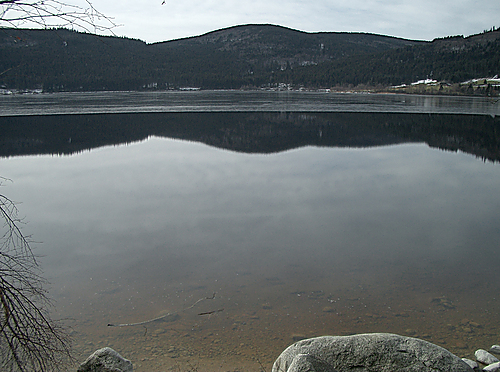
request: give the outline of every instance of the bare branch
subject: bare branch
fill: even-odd
[[[23,235],[20,226],[22,222],[18,215],[17,206],[8,198],[0,193],[0,219],[4,221],[0,236],[0,371],[62,371],[67,363],[72,360],[70,352],[70,343],[66,332],[58,323],[51,320],[48,311],[52,307],[44,287],[46,282],[43,278],[35,256],[32,251],[29,238]]]
[[[42,28],[63,27],[83,31],[96,33],[101,32],[109,32],[113,33],[113,29],[118,26],[113,19],[105,15],[96,9],[90,1],[86,0],[82,6],[72,4],[58,0],[0,0],[0,26],[17,28],[27,26],[44,27]]]

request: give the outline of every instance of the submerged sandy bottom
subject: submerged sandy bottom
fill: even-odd
[[[243,272],[233,277],[222,277],[216,282],[209,279],[210,273],[203,272],[203,261],[190,265],[193,269],[183,283],[162,285],[161,274],[151,272],[142,276],[156,279],[148,283],[109,280],[113,272],[92,272],[92,279],[73,278],[81,284],[81,290],[76,298],[73,292],[56,291],[58,316],[71,318],[66,323],[71,326],[75,352],[80,362],[98,348],[109,346],[133,362],[135,371],[270,371],[274,361],[284,349],[298,339],[326,335],[343,335],[373,332],[387,332],[421,338],[443,347],[461,357],[473,358],[474,350],[488,347],[499,342],[497,286],[493,280],[491,286],[484,286],[458,274],[452,278],[438,267],[426,269],[419,273],[399,265],[387,266],[384,273],[364,266],[360,272],[356,267],[330,272],[318,271],[303,275],[306,268],[300,265],[286,267],[286,271],[274,273],[268,269]],[[108,322],[114,324],[139,322],[169,313],[174,313],[160,320],[137,326],[107,327]],[[66,287],[79,288],[77,283],[65,282]]]

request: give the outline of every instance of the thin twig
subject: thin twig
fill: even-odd
[[[200,313],[197,315],[201,316],[208,315],[212,315],[212,314],[224,311],[224,308],[221,308],[221,309],[205,312]]]
[[[113,29],[118,26],[111,17],[105,15],[96,9],[90,1],[86,0],[86,6],[80,6],[58,0],[39,0],[33,1],[11,0],[0,0],[0,25],[5,24],[15,28],[25,24],[30,23],[46,28],[55,27],[65,27],[81,29],[87,32],[109,32],[113,34]]]
[[[210,300],[215,299],[216,293],[214,292],[212,296],[199,299],[195,303],[188,307],[175,312],[168,313],[164,315],[151,319],[139,322],[134,323],[116,324],[110,323],[106,326],[111,327],[117,327],[134,326],[147,324],[167,317],[173,315],[186,311],[193,308],[194,307],[199,303],[206,300]]]
[[[263,372],[267,372],[266,368],[264,367],[259,358],[257,358],[257,362],[258,362],[261,368],[261,371]]]

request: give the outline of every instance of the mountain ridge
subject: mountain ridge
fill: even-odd
[[[225,27],[207,32],[199,35],[184,37],[168,40],[151,43],[149,44],[158,44],[178,41],[205,37],[214,34],[221,33],[233,30],[250,27],[270,27],[294,32],[304,34],[310,35],[329,34],[353,34],[372,35],[395,39],[414,41],[427,42],[424,40],[414,40],[400,37],[374,33],[366,32],[342,31],[322,31],[312,32],[295,29],[289,27],[276,24],[266,23],[249,23],[245,24],[236,25]]]

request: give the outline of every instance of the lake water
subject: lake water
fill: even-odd
[[[406,95],[386,94],[338,94],[321,92],[271,91],[196,91],[192,92],[176,91],[160,91],[158,92],[123,92],[117,93],[101,92],[43,94],[35,94],[0,96],[0,116],[13,115],[22,115],[112,113],[163,112],[229,112],[237,111],[244,112],[266,111],[284,112],[383,112],[430,113],[480,114],[499,115],[499,103],[486,97],[459,97]]]
[[[203,371],[267,371],[283,349],[301,337],[377,332],[390,332],[427,339],[461,356],[472,357],[474,350],[500,342],[499,255],[500,229],[500,135],[499,104],[484,98],[466,98],[279,92],[169,92],[165,93],[103,93],[0,97],[0,175],[9,179],[0,192],[16,201],[27,222],[23,231],[33,237],[45,275],[51,281],[50,296],[56,300],[54,315],[71,327],[76,354],[81,361],[99,347],[110,346],[134,362],[136,371],[198,370]],[[112,327],[106,325],[144,321],[170,313],[174,314],[144,325]]]

